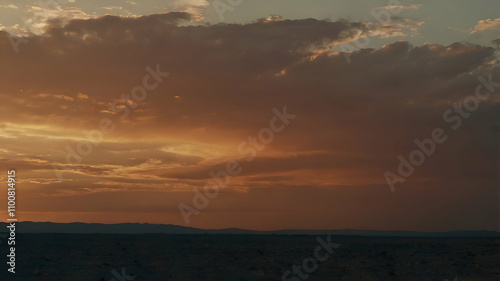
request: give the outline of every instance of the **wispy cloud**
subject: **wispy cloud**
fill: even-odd
[[[481,20],[477,23],[478,24],[471,29],[471,33],[475,33],[482,32],[484,31],[493,29],[498,28],[500,27],[500,18],[495,18],[497,19],[491,19]]]
[[[423,5],[421,4],[413,4],[411,5],[390,5],[386,6],[376,7],[375,10],[390,10],[394,11],[394,10],[398,11],[405,10],[417,10]]]
[[[0,5],[0,8],[15,9],[19,9],[19,7],[13,4],[8,4],[6,5]]]

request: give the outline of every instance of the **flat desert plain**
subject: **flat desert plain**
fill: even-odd
[[[293,264],[300,266],[303,260],[311,256],[318,245],[317,236],[326,240],[326,236],[288,235],[178,235],[156,234],[139,235],[89,234],[19,234],[17,238],[16,261],[16,274],[7,273],[6,256],[2,255],[3,268],[0,274],[0,280],[103,281],[158,280],[200,281],[204,280],[223,281],[282,280],[283,273],[292,269]],[[288,280],[330,281],[388,280],[414,281],[475,280],[500,281],[500,238],[416,238],[331,236],[331,242],[341,244],[325,261],[320,262],[316,270],[301,277],[292,274]]]

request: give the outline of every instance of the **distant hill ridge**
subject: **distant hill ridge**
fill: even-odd
[[[112,224],[86,223],[63,223],[41,222],[17,222],[16,227],[16,233],[57,233],[80,234],[100,233],[105,234],[188,234],[236,234],[249,235],[247,234],[260,235],[278,234],[285,235],[332,235],[365,236],[388,237],[500,237],[500,232],[492,231],[460,231],[438,232],[397,231],[359,230],[354,229],[334,230],[295,230],[257,231],[233,228],[225,229],[201,229],[175,225],[147,224],[134,223]],[[7,223],[0,223],[0,232],[7,232]]]

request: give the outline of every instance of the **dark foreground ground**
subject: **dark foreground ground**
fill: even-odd
[[[159,235],[59,234],[17,234],[16,275],[7,272],[5,240],[2,244],[0,280],[44,280],[127,281],[133,279],[121,277],[122,267],[127,275],[134,276],[134,280],[177,280],[182,281],[201,280],[227,281],[234,280],[282,280],[283,273],[312,255],[318,244],[315,236],[241,235]],[[500,238],[374,238],[332,236],[331,241],[341,244],[326,261],[320,263],[318,268],[307,277],[290,279],[294,281],[305,280],[419,280],[453,281],[478,280],[500,280]],[[114,268],[119,278],[112,274]]]

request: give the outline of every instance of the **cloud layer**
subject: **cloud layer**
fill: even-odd
[[[370,31],[370,26],[360,22],[307,19],[297,20],[261,20],[245,24],[189,25],[192,15],[182,12],[136,17],[108,16],[64,22],[52,20],[42,34],[30,36],[14,54],[8,33],[0,31],[0,119],[1,157],[5,166],[17,168],[25,188],[26,212],[35,219],[38,211],[60,221],[59,212],[76,212],[75,217],[96,220],[94,212],[105,211],[115,214],[114,220],[119,221],[123,212],[148,212],[152,222],[183,223],[176,206],[182,202],[190,202],[193,189],[210,181],[209,171],[220,171],[231,160],[241,161],[243,170],[193,225],[204,227],[241,227],[265,229],[276,227],[322,228],[419,229],[425,230],[464,229],[495,229],[498,220],[494,198],[498,196],[496,179],[499,155],[499,98],[495,93],[472,114],[458,131],[448,130],[449,139],[414,175],[401,185],[395,198],[389,191],[382,173],[397,168],[399,155],[407,156],[415,147],[413,140],[427,138],[435,127],[449,128],[443,120],[444,112],[475,92],[479,75],[500,81],[495,49],[461,42],[446,46],[431,44],[415,46],[400,40],[378,49],[363,49],[349,54],[352,63],[347,62],[345,54],[329,51],[332,45],[355,39],[360,30]],[[249,163],[238,151],[239,145],[268,125],[273,114],[271,109],[284,107],[298,117]],[[136,106],[123,121],[112,109],[113,102],[143,83],[147,65],[171,74],[140,103],[128,102]],[[98,129],[102,118],[112,119],[115,129],[78,164],[66,164],[67,149],[87,137],[81,132]],[[54,176],[53,163],[67,170],[62,180]],[[126,107],[126,101],[119,101],[114,106]],[[436,211],[446,223],[435,220]],[[108,203],[118,197],[122,204]],[[428,209],[414,208],[424,204]]]

